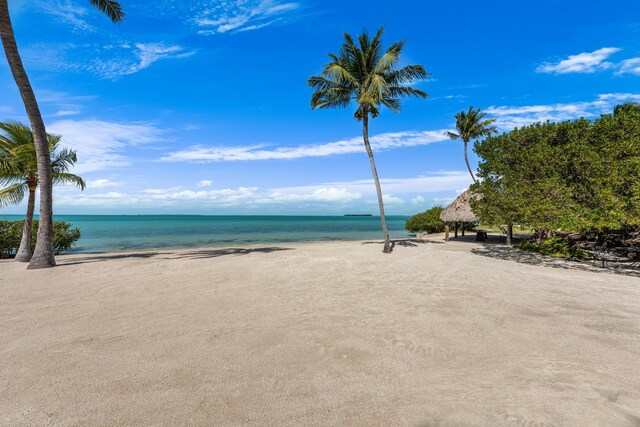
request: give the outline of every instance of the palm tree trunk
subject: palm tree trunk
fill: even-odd
[[[379,207],[384,238],[384,242],[383,253],[391,253],[392,249],[389,236],[384,209],[382,193],[372,150],[370,144],[368,134],[368,113],[365,113],[363,121],[363,137],[366,150],[369,157],[372,172],[376,188]]]
[[[464,143],[464,156],[467,167],[470,174],[472,178],[474,183],[477,183],[477,181],[473,173],[469,163],[467,150],[468,146],[468,141],[465,140]]]
[[[51,267],[55,266],[55,260],[53,248],[52,203],[52,173],[46,131],[36,98],[20,57],[15,39],[8,8],[8,0],[0,0],[0,35],[7,60],[23,101],[34,137],[38,173],[40,188],[40,211],[38,232],[36,246],[30,263],[27,268],[32,269]]]
[[[29,194],[26,217],[25,218],[20,246],[16,254],[15,260],[21,262],[30,262],[32,255],[30,246],[32,233],[32,226],[35,204],[35,187],[29,186]]]

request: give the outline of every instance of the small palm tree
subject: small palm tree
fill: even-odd
[[[413,96],[420,98],[428,98],[427,94],[408,85],[419,79],[427,78],[428,74],[422,65],[410,65],[396,69],[402,51],[405,45],[405,41],[394,43],[384,51],[382,43],[383,29],[382,26],[372,39],[365,30],[359,37],[357,45],[349,34],[344,35],[345,41],[339,54],[329,54],[331,60],[325,67],[320,76],[313,76],[308,81],[309,86],[315,90],[311,102],[312,109],[348,107],[354,100],[357,105],[355,119],[362,122],[364,143],[369,159],[376,188],[384,238],[384,254],[392,251],[385,217],[382,193],[368,134],[369,117],[374,118],[379,116],[381,107],[385,106],[394,112],[399,112],[402,98]]]
[[[0,0],[0,37],[10,69],[20,93],[33,133],[39,174],[40,190],[40,218],[37,241],[33,256],[28,269],[46,268],[55,266],[55,261],[53,243],[53,224],[52,220],[53,210],[52,188],[53,184],[51,172],[50,155],[48,148],[48,140],[46,130],[33,89],[23,65],[16,42],[8,6],[8,0]],[[91,4],[105,14],[115,23],[119,23],[123,19],[124,14],[118,1],[110,0],[88,0]]]
[[[28,200],[27,209],[20,246],[16,254],[16,261],[28,262],[32,257],[30,244],[35,201],[35,193],[39,183],[39,177],[34,142],[34,136],[29,127],[23,124],[14,122],[15,123],[0,123],[0,129],[5,133],[0,135],[0,186],[6,187],[0,190],[0,207],[20,203],[28,192]],[[72,184],[84,190],[86,184],[81,177],[67,172],[69,168],[77,162],[76,151],[64,148],[58,151],[58,147],[61,136],[48,134],[48,146],[51,158],[51,172],[53,184]]]
[[[485,120],[486,114],[481,112],[480,108],[475,109],[470,105],[468,112],[461,111],[455,115],[457,133],[451,132],[445,132],[452,140],[462,139],[464,146],[464,156],[467,167],[472,178],[475,184],[477,182],[469,163],[467,151],[468,143],[472,140],[481,137],[487,137],[493,134],[497,133],[497,128],[491,125],[496,121],[491,119]]]

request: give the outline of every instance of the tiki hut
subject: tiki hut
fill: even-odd
[[[459,228],[461,228],[462,234],[464,237],[464,223],[474,223],[478,222],[478,219],[472,211],[470,204],[470,199],[473,198],[477,199],[481,197],[480,195],[469,190],[467,190],[459,196],[441,212],[440,219],[446,223],[446,231],[445,240],[449,241],[449,233],[450,225],[453,224],[455,232],[455,238],[457,238]]]

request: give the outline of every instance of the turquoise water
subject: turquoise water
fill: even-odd
[[[59,215],[54,219],[68,222],[79,228],[82,237],[71,251],[76,253],[124,251],[169,248],[193,248],[215,246],[230,246],[234,245],[343,240],[381,239],[382,235],[379,217],[311,216],[221,216],[159,215],[121,216],[99,215]],[[387,216],[387,222],[392,237],[405,237],[410,235],[404,228],[405,216]],[[17,215],[5,215],[0,218],[14,220],[24,218]]]

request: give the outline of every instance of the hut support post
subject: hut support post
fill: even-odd
[[[461,232],[463,238],[465,235],[465,222],[462,222],[461,225]]]
[[[456,239],[458,238],[458,234],[459,224],[458,222],[455,222],[454,229],[454,238]]]
[[[448,241],[450,240],[449,236],[450,234],[450,230],[449,223],[446,223],[445,226],[445,241],[449,242]]]

